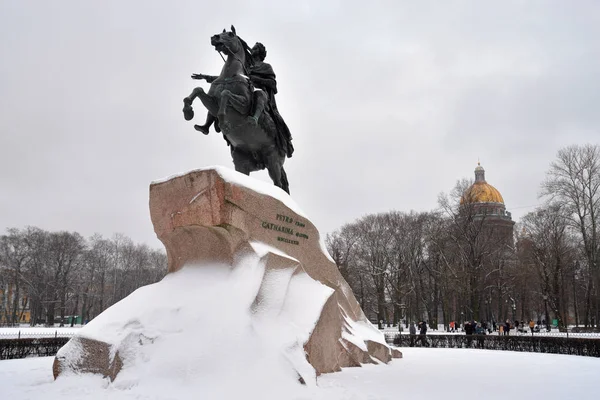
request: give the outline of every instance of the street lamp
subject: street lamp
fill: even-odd
[[[406,328],[408,328],[408,322],[405,313],[406,308],[406,304],[405,303],[401,303],[400,306],[401,314],[400,319],[398,322],[398,326],[400,333],[402,330],[402,322],[404,321],[406,325]]]
[[[489,308],[489,303],[488,299],[485,299],[485,304],[486,312],[485,310],[486,314],[486,322],[489,322],[489,313],[490,315]]]
[[[546,324],[546,328],[547,332],[550,332],[550,324],[548,311],[547,302],[548,298],[547,294],[544,294],[543,296],[544,302],[545,318]]]

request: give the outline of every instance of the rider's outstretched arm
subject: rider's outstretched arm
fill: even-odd
[[[201,74],[192,74],[192,79],[195,79],[200,80],[204,79],[208,82],[206,83],[211,83],[217,79],[219,77],[217,76],[213,76]]]

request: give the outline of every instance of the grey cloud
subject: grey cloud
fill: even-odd
[[[153,1],[57,2],[2,2],[0,11],[0,228],[34,225],[53,230],[77,230],[83,234],[120,232],[158,247],[148,215],[148,185],[152,180],[215,163],[232,167],[228,151],[219,135],[201,136],[181,116],[181,100],[193,87],[191,72],[217,73],[222,62],[210,45],[208,37],[233,23],[248,42],[261,41],[267,46],[268,59],[278,75],[280,111],[290,126],[297,152],[286,164],[293,197],[325,233],[366,213],[395,209],[428,210],[436,206],[437,193],[450,190],[457,179],[471,176],[479,156],[490,180],[503,194],[509,211],[513,206],[517,217],[539,202],[536,191],[558,148],[570,143],[598,142],[599,45],[599,2],[581,0],[572,5],[561,1],[504,2],[486,1],[421,2],[397,1],[313,1],[302,2],[235,1],[222,5],[186,0],[171,4]],[[258,173],[257,179],[268,180],[266,173]]]

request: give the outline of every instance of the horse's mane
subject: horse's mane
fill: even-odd
[[[236,35],[237,37],[240,41],[242,45],[243,49],[245,53],[245,67],[248,71],[254,64],[254,61],[251,54],[251,49],[248,45],[241,37]]]

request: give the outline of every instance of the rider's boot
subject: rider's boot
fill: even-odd
[[[184,104],[183,111],[185,120],[187,121],[191,120],[194,116],[194,112],[192,107],[191,105],[192,101],[187,97],[183,99]]]
[[[266,93],[263,91],[255,91],[254,96],[255,106],[253,115],[249,116],[250,121],[256,126],[260,117],[264,111],[266,104],[268,100]]]

